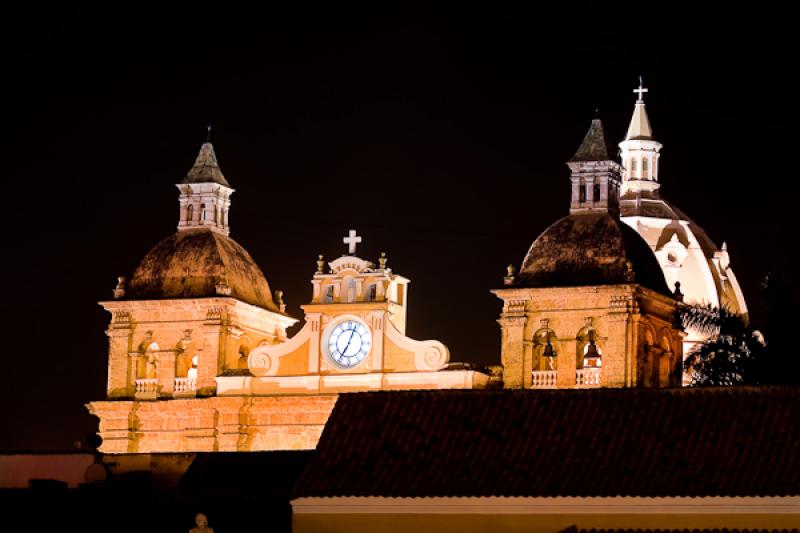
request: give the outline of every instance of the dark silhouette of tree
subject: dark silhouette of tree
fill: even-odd
[[[687,329],[692,328],[708,338],[698,345],[684,360],[684,370],[690,373],[692,386],[752,385],[769,383],[769,359],[767,345],[762,334],[751,326],[746,318],[725,308],[717,308],[706,305],[682,305],[679,311],[680,323]]]

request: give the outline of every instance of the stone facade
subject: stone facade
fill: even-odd
[[[215,397],[192,399],[176,399],[161,401],[107,401],[90,403],[90,412],[100,419],[99,432],[104,441],[101,451],[112,454],[140,453],[287,450],[313,449],[336,402],[337,395],[315,395],[311,396],[230,397]]]
[[[376,390],[479,388],[488,384],[489,375],[468,368],[448,369],[450,355],[446,346],[436,340],[416,341],[405,336],[408,279],[393,273],[383,253],[377,265],[353,255],[359,239],[353,230],[346,240],[350,253],[326,264],[320,256],[312,282],[312,301],[304,307],[307,323],[292,339],[287,339],[286,329],[298,321],[286,314],[281,291],[271,294],[266,278],[245,249],[229,238],[228,215],[232,190],[221,172],[211,143],[204,143],[193,168],[179,185],[179,230],[156,245],[141,262],[130,281],[121,276],[112,300],[100,303],[112,316],[107,332],[109,338],[107,400],[89,403],[88,410],[100,419],[101,452],[115,455],[313,449],[340,393]],[[129,457],[124,464],[140,464]]]
[[[680,385],[681,333],[672,324],[676,304],[674,300],[637,285],[609,285],[605,286],[543,288],[509,288],[492,291],[505,302],[499,322],[502,330],[501,348],[504,386],[508,388],[578,388],[590,386],[615,387],[664,387]],[[597,380],[582,375],[590,330],[602,362],[595,372]],[[555,361],[547,362],[544,353],[548,339],[553,348]],[[546,382],[545,373],[555,374]],[[543,380],[534,383],[535,377]]]
[[[493,291],[504,303],[499,322],[502,330],[501,353],[504,387],[509,388],[660,387],[678,386],[681,382],[682,332],[674,323],[678,301],[670,295],[662,273],[650,249],[642,238],[619,220],[619,191],[622,167],[610,159],[601,122],[595,119],[577,152],[570,161],[572,192],[569,215],[554,223],[535,239],[517,275],[510,265],[504,288]]]

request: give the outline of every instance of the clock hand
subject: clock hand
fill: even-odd
[[[345,355],[353,338],[353,336],[355,332],[355,328],[351,329],[351,334],[348,340],[347,344],[342,352],[343,355]]]

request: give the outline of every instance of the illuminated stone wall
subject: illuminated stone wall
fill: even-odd
[[[505,388],[534,388],[534,372],[548,368],[542,361],[544,345],[548,335],[556,355],[554,363],[555,381],[540,388],[574,388],[578,386],[625,387],[646,386],[659,387],[680,385],[677,369],[682,356],[682,339],[680,331],[672,326],[675,301],[637,285],[610,285],[600,286],[544,288],[511,288],[492,291],[505,301],[499,321],[502,330],[501,359],[503,366],[503,380]],[[599,382],[579,384],[576,380],[589,338],[590,328],[602,362],[599,373]]]
[[[228,397],[217,397],[160,401],[126,401],[122,400],[93,402],[88,405],[89,411],[100,419],[99,434],[104,440],[100,451],[107,454],[202,452],[217,451],[252,451],[313,449],[336,402],[337,395],[318,395],[312,396]]]

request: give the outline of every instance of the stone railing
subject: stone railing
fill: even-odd
[[[597,367],[577,369],[576,378],[576,384],[578,388],[591,387],[599,387],[601,383],[601,368]]]
[[[544,371],[532,371],[532,388],[537,389],[553,389],[557,387],[557,370],[546,370]]]
[[[158,379],[136,379],[136,393],[153,393],[157,392],[158,386]]]
[[[136,379],[135,386],[135,398],[140,399],[157,399],[159,386],[157,379]]]
[[[194,393],[196,390],[196,378],[183,377],[185,378],[175,378],[174,387],[174,393]]]

